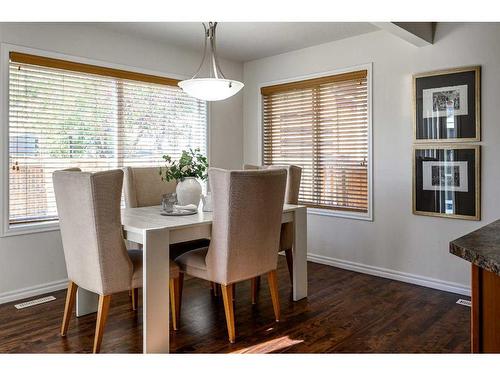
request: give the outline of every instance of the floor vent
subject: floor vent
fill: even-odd
[[[466,306],[471,307],[471,301],[469,300],[460,299],[455,303]]]
[[[19,304],[13,305],[17,308],[15,309],[21,309],[30,307],[48,302],[52,301],[56,299],[54,296],[46,296],[48,297],[44,297],[25,302]]]

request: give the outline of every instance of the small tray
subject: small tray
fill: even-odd
[[[160,214],[163,216],[183,216],[192,215],[198,213],[198,210],[185,210],[182,209],[178,210],[174,210],[170,212],[164,211],[162,210]]]

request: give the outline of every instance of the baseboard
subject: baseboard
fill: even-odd
[[[67,288],[68,280],[66,279],[51,282],[17,290],[0,293],[0,304],[2,304],[44,294],[64,289]]]
[[[372,275],[413,284],[463,295],[471,296],[471,292],[470,287],[466,285],[441,280],[413,274],[398,271],[349,261],[309,253],[307,257],[308,261],[327,265],[353,271]]]
[[[403,272],[363,264],[309,253],[307,257],[308,261],[327,265],[353,271],[372,275],[409,283],[458,294],[470,296],[471,294],[470,288],[466,285],[441,280]],[[0,304],[2,304],[27,298],[64,289],[67,287],[67,279],[61,280],[7,292],[0,293]]]

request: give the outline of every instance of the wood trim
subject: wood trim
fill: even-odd
[[[471,353],[500,353],[500,321],[498,318],[500,315],[500,276],[476,265],[472,263],[471,287],[472,295],[471,318]]]
[[[479,267],[473,264],[472,263],[471,272],[471,353],[480,353],[480,338],[481,334],[480,317],[480,292],[481,288],[480,271]]]
[[[311,88],[323,84],[353,80],[358,79],[366,79],[368,74],[367,69],[363,70],[345,73],[310,79],[269,86],[261,87],[261,95],[267,95],[299,89]]]
[[[144,82],[177,87],[179,80],[171,78],[152,75],[111,68],[81,63],[58,59],[39,56],[16,52],[10,52],[9,57],[11,62],[27,64],[78,72],[116,78],[128,80]]]

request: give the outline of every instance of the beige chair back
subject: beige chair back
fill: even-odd
[[[176,192],[176,182],[174,181],[168,182],[162,181],[159,172],[159,167],[124,167],[124,188],[125,204],[127,208],[131,208],[140,207],[160,205],[162,197],[164,194]]]
[[[58,213],[60,229],[68,275],[68,278],[79,286],[101,295],[106,295],[127,290],[131,285],[133,267],[124,243],[120,212],[120,206],[123,177],[123,170],[113,170],[95,173],[81,172],[77,169],[58,171],[53,173],[53,181]]]
[[[247,170],[258,169],[287,169],[287,179],[285,197],[285,203],[298,205],[298,202],[301,179],[301,174],[302,168],[294,165],[278,165],[260,166],[245,164],[243,168]],[[280,250],[287,250],[292,249],[294,238],[294,231],[292,223],[284,223],[281,230],[280,245]]]
[[[244,170],[269,169],[285,169],[287,172],[287,178],[285,196],[285,203],[298,205],[299,189],[300,191],[301,174],[302,168],[294,165],[278,165],[260,166],[248,164],[244,164]]]
[[[277,268],[277,257],[280,235],[280,231],[286,181],[286,172],[281,170],[233,171],[211,168],[209,172],[209,178],[212,189],[213,201],[213,214],[212,237],[206,259],[209,279],[225,285],[258,276]]]

